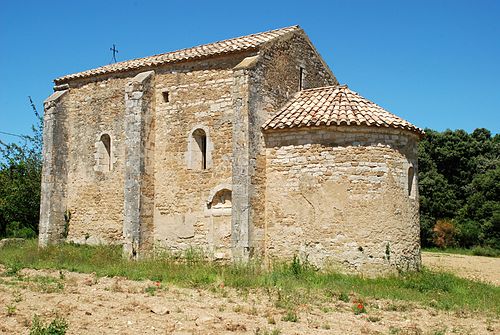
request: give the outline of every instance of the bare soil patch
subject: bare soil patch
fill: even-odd
[[[435,270],[451,272],[458,276],[465,278],[490,283],[500,287],[500,258],[464,255],[432,252],[422,252],[422,261],[425,266]]]
[[[353,303],[336,300],[326,303],[296,306],[298,321],[283,321],[286,311],[275,306],[275,300],[263,290],[238,290],[221,286],[217,290],[191,289],[168,286],[149,281],[132,281],[121,278],[98,278],[91,274],[27,269],[21,270],[18,276],[8,276],[0,264],[0,334],[28,334],[34,314],[38,314],[42,320],[53,320],[58,314],[69,322],[68,334],[287,334],[484,334],[500,333],[498,318],[464,311],[446,312],[402,302],[375,300],[365,302],[367,313],[356,315],[353,311]]]

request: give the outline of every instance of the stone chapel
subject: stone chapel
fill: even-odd
[[[138,59],[120,62],[55,79],[54,93],[45,101],[42,191],[39,242],[41,246],[66,240],[84,244],[120,244],[128,257],[137,258],[158,250],[180,251],[196,247],[213,259],[245,261],[253,257],[269,260],[290,258],[296,255],[318,266],[330,266],[345,272],[376,274],[418,269],[420,265],[419,218],[417,178],[417,146],[422,130],[371,102],[338,81],[301,28],[293,26]]]

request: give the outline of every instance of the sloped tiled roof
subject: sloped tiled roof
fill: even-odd
[[[61,84],[69,80],[73,79],[90,77],[103,74],[119,72],[154,66],[181,61],[210,57],[237,52],[255,50],[264,44],[276,38],[284,35],[290,32],[296,31],[301,29],[298,25],[269,31],[221,41],[189,48],[147,57],[120,62],[81,72],[60,77],[54,80],[56,84]]]
[[[423,135],[423,130],[402,119],[356,93],[348,88],[346,84],[338,86],[330,86],[304,90],[296,93],[278,113],[271,118],[262,126],[264,130],[322,126],[333,126],[350,125],[384,127],[388,127],[408,130]]]

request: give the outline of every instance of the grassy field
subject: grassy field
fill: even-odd
[[[14,275],[23,268],[68,270],[76,272],[93,273],[100,277],[108,277],[119,276],[134,280],[148,279],[164,283],[170,283],[183,287],[198,287],[216,290],[222,286],[240,289],[263,289],[276,298],[276,304],[284,308],[291,308],[296,304],[309,303],[323,299],[355,300],[388,299],[419,304],[445,310],[466,310],[483,312],[496,315],[500,315],[500,287],[459,278],[449,273],[433,272],[425,269],[421,272],[404,274],[397,276],[374,279],[317,270],[307,264],[303,264],[296,259],[288,263],[274,264],[269,270],[257,263],[242,265],[225,265],[204,260],[201,254],[194,251],[187,251],[182,258],[166,254],[155,258],[138,261],[129,261],[121,258],[121,248],[106,246],[86,246],[66,244],[39,249],[35,241],[27,241],[18,245],[8,246],[0,249],[0,263],[5,265],[8,274]]]

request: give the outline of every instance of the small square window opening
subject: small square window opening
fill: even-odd
[[[163,91],[162,94],[164,102],[169,102],[169,92],[167,91]]]

